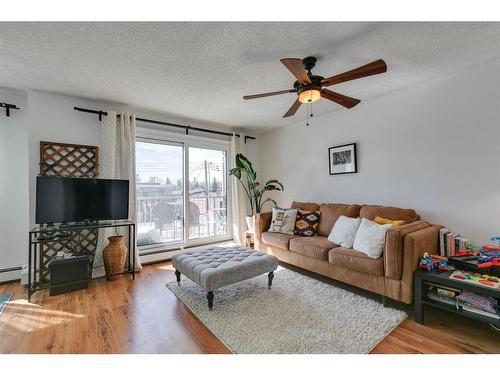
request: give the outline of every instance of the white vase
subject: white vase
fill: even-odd
[[[246,219],[247,229],[248,231],[253,233],[254,231],[254,220],[253,216],[248,216],[248,215],[244,218]]]

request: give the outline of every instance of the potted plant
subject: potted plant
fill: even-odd
[[[276,206],[278,205],[273,199],[269,198],[264,199],[264,193],[268,191],[284,191],[284,186],[277,180],[273,179],[268,181],[261,187],[261,183],[257,181],[257,175],[252,166],[252,163],[242,154],[236,154],[236,167],[230,170],[229,174],[235,176],[242,185],[249,201],[250,205],[251,215],[247,215],[246,219],[248,230],[253,232],[254,226],[253,215],[261,212],[262,208],[266,202],[272,202]]]

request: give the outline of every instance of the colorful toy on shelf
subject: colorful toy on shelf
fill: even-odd
[[[493,276],[476,273],[471,273],[463,271],[456,270],[449,276],[451,279],[455,279],[463,281],[469,283],[476,284],[493,288],[500,288],[500,278]]]
[[[469,250],[461,250],[463,251],[459,251],[453,256],[457,257],[468,256],[479,256],[480,254],[480,252],[479,251]]]
[[[435,255],[430,256],[427,252],[420,258],[419,265],[419,269],[429,271],[436,271],[434,270],[444,271],[448,270],[448,265],[447,258]]]
[[[425,270],[427,271],[431,271],[433,267],[433,261],[432,259],[427,252],[420,258],[419,265],[419,269]]]
[[[500,257],[500,236],[494,236],[489,239],[488,243],[483,245],[482,250],[483,255],[489,255],[495,257],[493,258]]]
[[[447,271],[448,269],[448,261],[446,257],[439,257],[439,261],[438,270],[443,271]]]
[[[482,263],[491,262],[494,258],[494,257],[488,254],[482,254],[478,259],[478,263]]]
[[[490,239],[488,244],[483,245],[481,251],[481,255],[478,259],[478,268],[481,269],[492,267],[500,267],[500,237],[498,236]]]
[[[489,241],[489,245],[493,246],[494,247],[500,248],[500,236],[492,236]]]
[[[495,246],[487,244],[486,244],[481,248],[485,251],[492,252],[500,252],[500,247]]]
[[[480,251],[482,255],[489,256],[495,258],[496,258],[500,257],[500,248],[487,245],[483,245],[483,247]]]
[[[488,260],[481,261],[481,257],[482,258],[481,256],[478,261],[478,268],[482,269],[483,268],[496,267],[500,267],[500,257],[494,258],[492,258]]]

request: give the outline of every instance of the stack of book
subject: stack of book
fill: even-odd
[[[463,237],[459,234],[452,232],[446,228],[442,228],[439,232],[440,248],[440,256],[444,256],[446,257],[453,256],[457,253],[461,251],[467,250],[470,244],[469,240]]]
[[[456,306],[457,302],[457,297],[461,292],[461,290],[449,287],[438,285],[431,283],[426,283],[428,287],[427,297],[432,300],[446,303],[450,305]]]

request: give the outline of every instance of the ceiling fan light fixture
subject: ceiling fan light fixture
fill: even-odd
[[[321,99],[321,95],[319,90],[315,88],[311,88],[303,91],[299,94],[299,101],[304,104],[313,103],[318,101]]]
[[[290,93],[296,93],[297,97],[290,108],[282,117],[285,118],[295,115],[302,104],[308,104],[316,102],[323,98],[349,109],[360,103],[359,99],[349,97],[325,88],[326,87],[349,81],[382,73],[387,72],[387,66],[384,60],[380,59],[351,70],[325,78],[323,76],[312,74],[311,70],[316,66],[317,58],[310,56],[303,59],[295,58],[285,58],[280,60],[281,62],[296,79],[293,85],[293,89],[270,92],[260,94],[243,96],[243,99],[248,100]]]

